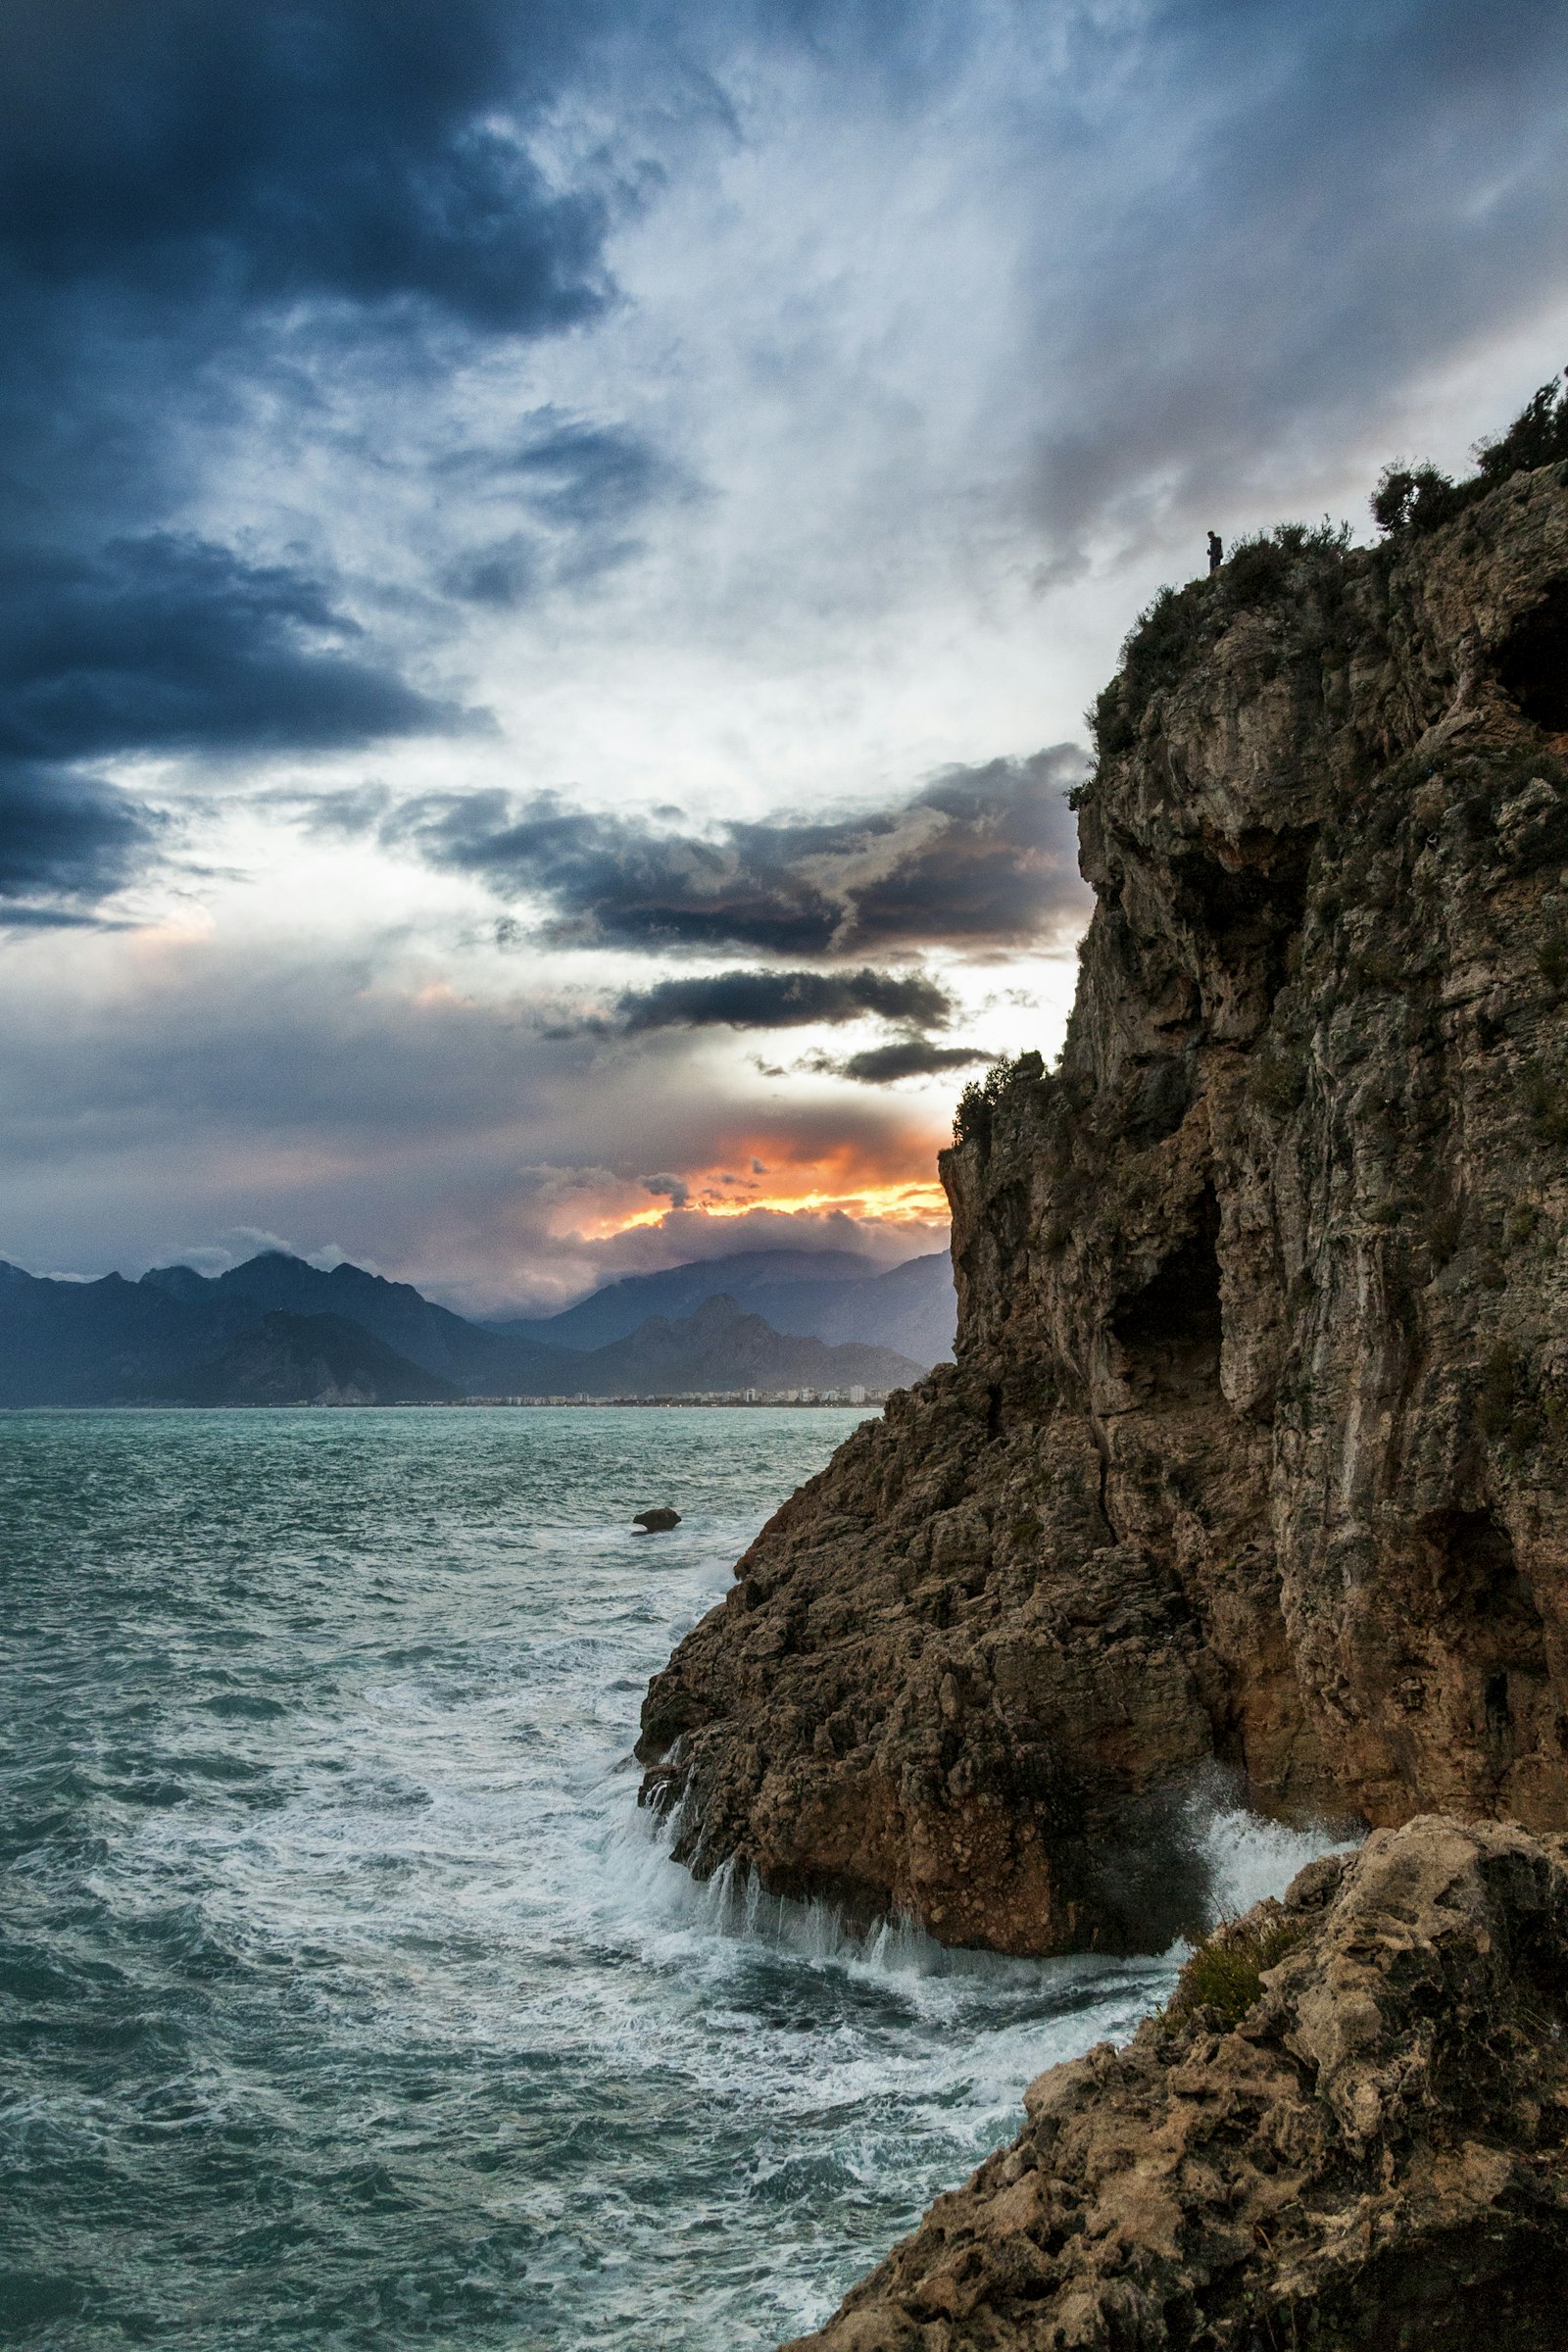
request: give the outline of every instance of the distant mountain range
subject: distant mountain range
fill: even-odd
[[[546,1346],[592,1348],[631,1335],[650,1314],[683,1317],[720,1291],[754,1315],[761,1316],[779,1333],[813,1337],[832,1343],[856,1341],[894,1348],[926,1367],[952,1353],[957,1307],[947,1252],[914,1258],[885,1272],[870,1258],[851,1252],[774,1250],[739,1253],[717,1261],[702,1261],[622,1279],[549,1319],[514,1319],[491,1327]]]
[[[182,1265],[154,1269],[132,1283],[116,1274],[88,1284],[40,1278],[0,1260],[0,1404],[404,1402],[501,1395],[629,1396],[859,1388],[878,1395],[915,1379],[951,1347],[955,1312],[946,1257],[916,1258],[885,1275],[853,1253],[755,1252],[626,1279],[552,1318],[481,1325],[426,1299],[415,1289],[344,1263],[328,1272],[273,1250],[213,1279]]]

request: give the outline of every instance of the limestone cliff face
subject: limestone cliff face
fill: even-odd
[[[794,2352],[1249,2352],[1290,2346],[1418,2352],[1557,2352],[1564,2340],[1562,2282],[1568,2255],[1568,2046],[1563,2039],[1563,1993],[1568,1982],[1568,1870],[1562,1838],[1428,1818],[1375,1836],[1353,1862],[1322,1861],[1250,1922],[1280,1953],[1231,2024],[1212,2005],[1146,2023],[1122,2052],[1104,2044],[1029,2085],[1023,2132],[933,2209],[817,2335],[799,2340]]]
[[[1100,708],[1100,767],[1081,799],[1082,864],[1098,898],[1060,1070],[1026,1056],[970,1098],[945,1162],[960,1305],[957,1357],[864,1429],[762,1530],[725,1601],[688,1638],[648,1694],[641,1749],[654,1801],[680,1803],[676,1852],[703,1873],[731,1856],[775,1888],[909,1911],[945,1939],[1025,1952],[1165,1936],[1186,1908],[1159,1811],[1197,1766],[1231,1765],[1265,1811],[1356,1813],[1384,1825],[1435,1807],[1551,1828],[1568,1821],[1568,466],[1517,474],[1446,524],[1364,552],[1301,534],[1259,546],[1154,609]]]

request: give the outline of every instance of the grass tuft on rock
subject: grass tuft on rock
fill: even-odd
[[[1234,2028],[1260,1997],[1262,1974],[1279,1963],[1306,1933],[1307,1919],[1277,1910],[1263,1917],[1222,1921],[1197,1947],[1183,1968],[1174,1990],[1160,2017],[1167,2030],[1187,2024],[1200,2009],[1216,2012],[1224,2029]]]

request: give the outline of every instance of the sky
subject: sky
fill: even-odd
[[[762,1246],[859,1250],[886,1265],[946,1244],[936,1161],[960,1087],[1000,1054],[1059,1047],[1087,907],[1066,794],[1087,768],[1083,714],[1154,589],[1202,569],[1204,539],[1330,514],[1368,537],[1367,493],[1395,455],[1458,468],[1568,357],[1568,11],[1540,0],[0,0],[0,1253],[35,1272],[89,1277],[181,1260],[214,1272],[269,1245],[367,1264],[474,1312],[547,1312],[618,1274]]]

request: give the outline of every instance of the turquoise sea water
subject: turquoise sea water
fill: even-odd
[[[856,1942],[823,1914],[692,1886],[636,1806],[630,1748],[646,1678],[728,1582],[731,1562],[768,1512],[864,1415],[858,1411],[600,1409],[0,1415],[0,2340],[79,2352],[171,2341],[195,2352],[254,2346],[750,2352],[818,2321],[929,2199],[1016,2128],[1021,2085],[1046,2063],[1128,2031],[1170,1981],[1169,1961],[1019,1963],[946,1955],[906,1930]],[[1229,1817],[1212,1831],[1228,1903],[1283,1883],[1311,1845]],[[630,1512],[669,1500],[686,1515],[672,1537],[633,1535]]]

